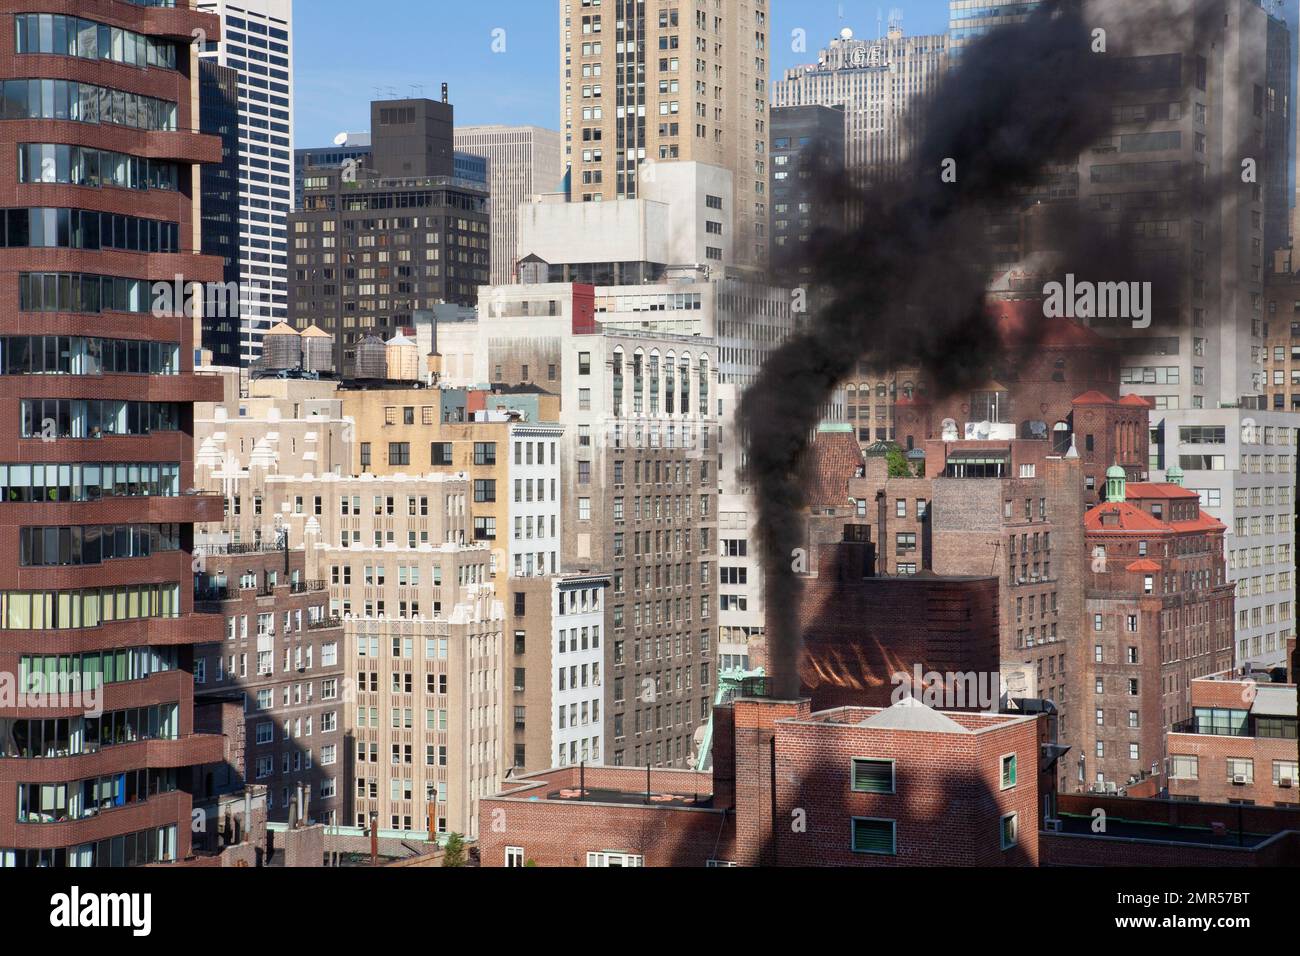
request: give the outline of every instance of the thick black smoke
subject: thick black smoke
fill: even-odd
[[[993,36],[969,46],[922,117],[922,132],[907,161],[909,171],[884,185],[859,189],[853,170],[826,185],[828,196],[856,208],[850,229],[821,229],[810,241],[808,284],[813,300],[809,326],[774,353],[742,400],[738,421],[748,445],[748,476],[758,496],[765,575],[768,655],[776,692],[787,697],[799,693],[799,582],[793,558],[802,541],[805,516],[800,464],[826,400],[865,354],[881,369],[919,367],[937,392],[970,387],[988,380],[1007,357],[986,306],[986,293],[994,264],[985,231],[990,216],[1019,206],[1022,198],[1054,164],[1077,165],[1079,155],[1113,129],[1106,77],[1115,60],[1092,51],[1092,32],[1073,0],[1044,4],[1023,23],[1005,26]],[[1115,258],[1123,237],[1104,238],[1085,211],[1064,212],[1049,226],[1065,259]]]

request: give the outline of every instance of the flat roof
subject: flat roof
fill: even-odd
[[[636,792],[628,790],[588,787],[584,791],[576,787],[551,791],[545,795],[545,800],[567,802],[582,802],[612,804],[711,808],[713,797],[712,793],[696,795],[657,792],[651,789],[648,797],[645,791]]]
[[[1235,815],[1232,807],[1225,805],[1223,815],[1227,832],[1221,836],[1216,835],[1211,828],[1126,820],[1107,814],[1104,833],[1093,832],[1094,819],[1089,815],[1059,813],[1063,831],[1068,834],[1111,839],[1127,839],[1174,844],[1188,844],[1230,847],[1254,848],[1276,835],[1244,832],[1239,837],[1234,825]]]

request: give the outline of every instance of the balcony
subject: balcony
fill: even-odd
[[[305,629],[309,631],[335,628],[339,628],[343,626],[343,621],[341,617],[333,616],[307,622]]]

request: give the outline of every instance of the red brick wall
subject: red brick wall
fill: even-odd
[[[789,722],[778,724],[778,854],[781,865],[877,865],[994,866],[1037,865],[1038,857],[1039,806],[1037,777],[1038,731],[1036,720],[1020,720],[980,734],[945,734],[876,730],[861,727]],[[897,856],[859,854],[851,850],[851,817],[882,817],[896,821]],[[851,790],[851,758],[868,756],[886,757],[896,761],[896,793],[892,795],[856,793]],[[1000,847],[999,821],[1003,814],[1018,812],[1019,844],[1004,852]],[[1000,756],[1010,753],[1018,755],[1018,780],[1015,788],[1000,790]],[[799,832],[797,812],[802,809],[806,830]]]
[[[1193,796],[1207,803],[1226,803],[1230,800],[1253,800],[1259,807],[1285,803],[1300,810],[1300,787],[1282,788],[1273,784],[1273,760],[1288,761],[1294,765],[1297,760],[1296,740],[1272,738],[1219,736],[1206,734],[1169,734],[1168,749],[1170,755],[1196,756],[1198,760],[1198,779],[1170,779],[1168,783],[1171,793],[1180,796]],[[1227,761],[1229,757],[1253,760],[1253,784],[1238,785],[1232,783],[1227,773]]]
[[[544,800],[545,795],[557,789],[578,786],[578,768],[568,767],[512,780],[505,794],[480,801],[479,847],[482,867],[503,867],[506,846],[523,847],[525,858],[534,860],[538,866],[585,867],[588,851],[616,851],[642,854],[646,867],[703,866],[711,859],[731,860],[734,853],[734,815],[722,810]],[[617,789],[634,793],[645,786],[645,768],[586,768],[586,787]],[[709,775],[679,771],[653,770],[649,781],[654,791],[691,795],[697,785],[702,796],[712,790]]]
[[[900,672],[911,674],[916,663],[925,671],[996,673],[999,667],[998,624],[998,581],[993,578],[958,579],[925,577],[878,578],[846,581],[838,579],[823,563],[817,576],[805,579],[800,618],[803,640],[800,668],[802,693],[811,696],[814,711],[845,705],[889,706],[894,687],[891,676]]]

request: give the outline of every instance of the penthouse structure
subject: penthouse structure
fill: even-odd
[[[1212,803],[1296,808],[1300,801],[1300,776],[1297,765],[1297,713],[1295,684],[1263,682],[1228,671],[1199,677],[1190,682],[1191,716],[1172,726],[1168,739],[1168,790],[1173,799]]]

